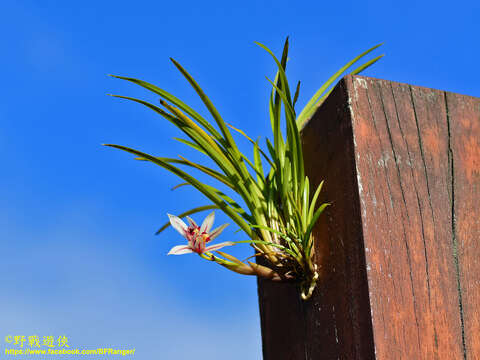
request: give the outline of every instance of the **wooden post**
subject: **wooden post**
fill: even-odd
[[[480,99],[436,90],[359,76],[347,76],[337,86],[304,129],[302,133],[307,174],[314,185],[325,179],[323,200],[332,203],[316,228],[316,261],[321,270],[321,278],[312,298],[304,303],[295,284],[277,283],[259,279],[258,284],[264,360],[301,359],[480,359]]]

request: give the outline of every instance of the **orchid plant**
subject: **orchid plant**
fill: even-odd
[[[198,151],[212,160],[216,164],[217,170],[191,161],[183,157],[178,159],[154,156],[122,145],[104,144],[136,155],[136,159],[150,162],[165,168],[185,181],[175,187],[191,185],[207,197],[210,203],[189,210],[177,216],[168,214],[170,221],[158,230],[157,234],[171,225],[187,240],[187,244],[174,246],[169,253],[176,255],[194,253],[240,274],[259,276],[276,281],[294,280],[299,282],[302,298],[307,299],[311,296],[318,278],[317,266],[314,261],[315,251],[314,226],[328,203],[316,204],[324,182],[312,185],[305,173],[300,131],[331,91],[333,83],[343,74],[381,44],[375,46],[351,60],[326,81],[298,114],[295,107],[301,89],[298,81],[293,97],[286,75],[286,69],[289,45],[287,37],[280,60],[275,56],[272,51],[262,44],[256,43],[269,53],[277,65],[277,72],[273,81],[268,79],[272,87],[269,99],[270,121],[273,133],[273,142],[266,137],[266,151],[243,131],[225,122],[211,101],[191,75],[177,61],[170,60],[191,85],[207,108],[217,127],[185,103],[165,90],[142,80],[120,76],[113,76],[141,86],[159,96],[159,106],[136,98],[114,95],[146,106],[179,128],[189,139],[175,138],[180,142]],[[214,219],[214,213],[209,214],[199,227],[189,215],[213,209],[220,209],[248,236],[248,240],[207,245],[223,231],[227,223],[210,232]],[[226,186],[243,199],[243,206],[212,185],[204,183],[177,165],[200,171]],[[246,242],[254,248],[256,257],[261,259],[258,263],[241,260],[218,249]],[[253,145],[253,159],[249,159],[237,146],[230,129],[244,137]],[[359,73],[380,59],[380,55],[353,69],[352,74]],[[182,221],[185,216],[189,226]]]

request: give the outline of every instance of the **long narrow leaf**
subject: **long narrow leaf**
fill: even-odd
[[[244,240],[242,241],[237,241],[233,242],[236,244],[245,243],[256,244],[260,244],[264,245],[271,246],[278,248],[286,252],[295,258],[297,258],[301,255],[299,254],[297,254],[292,251],[284,246],[271,242],[264,241],[260,240]]]
[[[169,58],[172,62],[187,80],[191,85],[197,93],[215,120],[221,131],[226,141],[234,153],[238,153],[238,149],[228,129],[220,115],[215,107],[211,101],[191,75],[175,60],[173,58]]]
[[[119,145],[109,144],[105,144],[103,145],[116,148],[133,154],[142,157],[146,158],[152,162],[163,167],[191,184],[201,192],[222,210],[245,231],[246,234],[251,237],[253,231],[237,212],[218,196],[218,194],[211,190],[211,187],[204,184],[194,178],[188,174],[177,168],[150,155],[134,149]]]
[[[184,139],[174,137],[173,139],[186,145],[193,148],[194,149],[208,156],[208,155],[201,147],[194,143]]]
[[[302,125],[303,126],[308,119],[310,119],[315,112],[321,105],[328,96],[333,90],[334,88],[332,87],[325,93],[322,96],[316,103],[305,115],[305,120]],[[355,75],[360,73],[375,63],[385,55],[383,54],[382,54],[370,60],[364,64],[363,64],[351,72],[350,74]]]
[[[285,68],[282,63],[278,60],[274,54],[269,48],[262,44],[258,42],[254,43],[261,47],[269,53],[277,64],[279,70],[279,74],[281,82],[281,87],[282,89],[285,93],[289,103],[291,104],[290,89],[289,91],[288,83],[285,72]],[[286,46],[288,51],[288,38],[285,45]],[[284,50],[284,55],[285,53],[285,48]]]
[[[362,58],[383,44],[381,43],[371,48],[354,58],[343,66],[320,87],[301,112],[298,117],[297,120],[298,127],[301,128],[304,122],[308,119],[308,115],[311,111],[311,110],[315,105],[318,100],[331,84],[353,65]]]
[[[230,154],[223,149],[204,131],[194,122],[178,109],[168,104],[161,100],[161,104],[177,116],[176,120],[181,123],[178,126],[206,152],[226,174],[231,183],[235,185],[235,189],[239,192],[247,203],[250,209],[254,208],[256,204],[256,200],[252,195],[252,185],[256,185],[252,180],[251,176],[247,171],[243,171],[238,167],[238,163],[230,158]]]
[[[324,182],[325,181],[321,181],[316,190],[313,197],[311,203],[310,201],[310,206],[308,214],[308,219],[310,219],[312,218],[314,213],[317,200],[323,186]]]
[[[360,66],[350,73],[353,75],[359,74],[360,73],[375,63],[383,57],[386,55],[384,54],[382,54],[370,60],[364,64]]]
[[[261,148],[259,147],[258,142],[253,141],[253,139],[246,134],[243,130],[237,128],[232,125],[227,123],[228,126],[242,135],[253,144],[257,146],[260,152],[273,168],[274,167],[276,166],[273,163]]]
[[[299,80],[296,87],[296,90],[294,96],[293,103],[293,105],[294,107],[298,99],[300,91],[300,87],[301,83]]]
[[[175,186],[171,188],[172,191],[184,186],[188,186],[191,185],[191,184],[187,182],[182,182],[184,183],[180,183]]]
[[[313,216],[305,234],[305,239],[309,239],[309,238],[314,227],[319,217],[326,207],[330,205],[329,203],[324,203],[316,210]]]
[[[222,138],[221,136],[215,128],[199,114],[193,109],[184,103],[176,97],[168,92],[156,86],[145,81],[133,78],[114,75],[110,75],[112,77],[128,81],[136,84],[142,87],[159,95],[172,103],[177,106],[191,116],[210,132],[217,140]]]

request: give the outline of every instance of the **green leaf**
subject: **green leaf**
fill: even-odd
[[[278,235],[282,238],[287,240],[291,240],[290,239],[286,234],[282,233],[281,232],[270,227],[265,226],[261,225],[251,225],[253,224],[249,225],[253,228],[257,228],[269,231],[270,232],[274,233]]]
[[[282,245],[271,242],[259,240],[244,240],[242,241],[236,241],[233,243],[238,244],[245,243],[256,244],[260,244],[264,245],[271,246],[278,248],[286,252],[295,258],[299,258],[299,254],[294,253],[294,252]]]
[[[316,210],[305,233],[305,239],[309,239],[309,238],[314,227],[319,217],[326,207],[330,205],[329,203],[324,203]]]
[[[256,142],[243,131],[242,130],[237,128],[230,124],[227,124],[228,126],[242,135],[248,140],[255,146],[255,144],[258,148],[258,149],[260,152],[269,163],[272,167],[276,167],[264,152],[259,146],[258,143],[258,139],[257,142]]]
[[[172,191],[177,189],[181,187],[191,185],[191,184],[187,182],[183,182],[183,183],[178,184],[170,189],[172,190]]]
[[[311,219],[313,216],[317,200],[323,186],[324,182],[325,181],[321,181],[319,185],[318,185],[311,202],[310,201],[310,206],[308,214],[308,219]]]
[[[305,117],[306,119],[307,120],[311,118],[315,112],[321,105],[333,90],[334,86],[325,93],[322,96],[312,108]],[[350,73],[350,74],[355,75],[360,73],[369,67],[380,59],[385,55],[383,54],[379,56],[378,56],[362,65],[357,68]]]
[[[180,156],[182,160],[170,159],[164,160],[168,162],[173,162],[188,166],[193,167],[206,174],[221,182],[231,188],[235,190],[235,187],[226,176],[212,169],[202,165],[192,162],[181,156]],[[162,158],[165,159],[167,158]]]
[[[284,92],[280,89],[271,81],[267,77],[267,79],[272,85],[283,100],[285,108],[287,125],[287,150],[291,155],[291,161],[290,163],[293,167],[291,174],[293,177],[293,183],[292,187],[296,197],[299,186],[303,188],[304,174],[303,153],[300,136],[295,119],[295,112]]]
[[[284,46],[282,57],[282,62],[279,61],[271,50],[267,47],[259,42],[254,43],[261,47],[269,53],[276,63],[279,71],[279,73],[281,88],[285,93],[289,104],[291,104],[290,91],[288,85],[288,83],[285,72],[287,56],[288,52],[288,36]]]
[[[197,112],[170,93],[156,86],[145,81],[133,78],[114,75],[110,75],[112,77],[128,81],[136,84],[162,97],[177,106],[195,119],[200,124],[205,128],[218,140],[222,138],[221,136],[215,128],[199,114]]]
[[[215,107],[208,97],[189,73],[176,61],[172,58],[169,58],[172,62],[187,80],[191,85],[197,93],[215,120],[221,131],[222,132],[227,144],[228,144],[232,153],[238,155],[239,151],[225,123]]]
[[[192,167],[210,176],[226,185],[231,188],[235,189],[234,185],[230,182],[228,178],[222,174],[212,169],[202,165],[192,162],[181,156],[179,157],[182,159],[178,159],[159,157],[154,157],[157,159],[169,163],[174,163]],[[141,158],[134,158],[137,160],[150,161],[149,159]]]
[[[269,112],[272,130],[274,138],[274,146],[278,154],[284,152],[284,141],[280,126],[281,110],[280,102],[281,100],[279,96],[276,92],[275,88],[272,88],[271,93],[269,100]],[[279,81],[279,72],[277,71],[274,82],[277,86],[280,86]]]
[[[386,56],[384,54],[380,55],[360,66],[350,73],[353,75],[359,74],[360,73],[375,63],[383,57]]]
[[[253,148],[254,160],[255,169],[257,174],[257,181],[259,184],[263,184],[263,188],[265,187],[264,182],[265,184],[265,177],[261,160],[260,152],[261,150],[258,144],[259,140],[258,138],[257,140],[254,144]],[[274,163],[271,163],[272,167],[274,167]]]
[[[188,140],[183,139],[174,137],[173,139],[186,145],[193,148],[194,149],[208,156],[208,154],[199,146],[193,142],[188,141]]]
[[[116,148],[133,154],[142,157],[146,158],[152,162],[163,167],[191,184],[201,192],[229,216],[240,227],[244,230],[247,235],[251,237],[253,234],[251,229],[241,216],[214,191],[212,191],[212,187],[202,183],[193,177],[179,169],[146,153],[120,145],[108,144],[103,145]]]
[[[309,101],[300,114],[297,119],[297,124],[300,129],[307,119],[315,105],[320,98],[330,85],[346,71],[353,65],[362,58],[383,44],[384,43],[380,43],[362,53],[350,61],[342,67],[332,76],[325,82]]]
[[[309,180],[306,176],[302,195],[302,202],[301,215],[303,228],[305,231],[306,227],[306,223],[308,220],[308,212],[309,208],[308,206],[310,198],[309,199],[309,195],[310,197]]]
[[[217,164],[235,184],[235,179],[238,178],[242,181],[237,183],[237,188],[253,213],[255,208],[260,206],[261,201],[258,199],[262,197],[261,191],[258,185],[251,176],[242,160],[242,156],[224,122],[209,100],[195,81],[175,60],[171,59],[177,67],[189,81],[207,106],[216,119],[224,134],[227,138],[227,146],[225,153],[214,140],[207,134],[194,122],[177,109],[167,104],[161,100],[161,104],[170,110],[179,118],[185,122],[190,128],[194,129],[194,133],[197,134],[208,143],[217,155],[221,155],[224,159],[214,159]],[[204,145],[204,149],[208,151],[210,147]]]
[[[143,104],[156,112],[171,122],[197,143],[198,146],[223,170],[232,183],[236,185],[235,190],[243,197],[250,209],[254,208],[261,205],[255,195],[261,194],[258,188],[252,189],[256,185],[248,171],[242,172],[238,167],[238,162],[232,160],[226,152],[202,129],[193,121],[177,109],[161,100],[162,105],[179,117],[173,116],[156,106],[145,101],[129,97],[113,95],[113,96],[129,100]]]
[[[299,80],[296,87],[296,90],[294,96],[293,103],[293,107],[294,107],[298,99],[299,95],[301,82]]]

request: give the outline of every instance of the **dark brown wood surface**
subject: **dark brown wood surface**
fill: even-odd
[[[318,285],[310,301],[301,301],[296,285],[259,280],[258,284],[264,359],[480,359],[480,99],[436,90],[358,76],[347,76],[338,85],[302,131],[306,170],[314,185],[325,179],[322,200],[332,203],[315,229],[317,262],[321,273]]]

